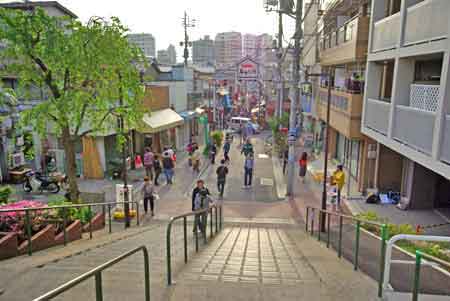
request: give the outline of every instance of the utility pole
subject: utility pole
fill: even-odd
[[[296,29],[294,37],[295,41],[293,75],[293,79],[294,81],[293,85],[295,93],[295,97],[291,103],[290,110],[290,118],[288,143],[289,145],[288,172],[287,194],[291,197],[293,196],[293,190],[295,175],[295,143],[297,139],[296,135],[297,119],[296,108],[297,110],[297,104],[300,104],[300,91],[299,87],[300,79],[300,67],[301,45],[301,41],[303,37],[302,20],[303,16],[303,0],[297,0],[296,7]]]
[[[184,41],[180,42],[180,46],[184,46],[184,55],[183,53],[184,61],[184,65],[187,66],[188,64],[189,52],[188,48],[192,46],[192,42],[190,42],[188,32],[188,28],[192,28],[196,26],[197,19],[190,19],[185,10],[184,15],[184,16],[182,20],[182,25],[184,29]]]
[[[278,46],[277,44],[278,51],[277,55],[278,61],[278,74],[279,78],[278,93],[278,101],[276,109],[276,117],[277,117],[281,118],[284,98],[284,85],[282,68],[283,58],[283,13],[280,9],[279,11],[278,38]]]

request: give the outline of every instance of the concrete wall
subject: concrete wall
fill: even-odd
[[[382,145],[380,147],[379,161],[377,162],[378,166],[378,189],[383,190],[391,189],[395,191],[401,191],[402,181],[403,157],[399,154]]]
[[[434,206],[434,202],[436,195],[436,190],[438,178],[438,175],[432,171],[416,163],[414,167],[414,174],[411,194],[410,205],[410,209],[432,209]]]

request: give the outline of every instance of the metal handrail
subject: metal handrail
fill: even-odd
[[[123,254],[99,266],[67,282],[55,289],[33,300],[34,301],[45,301],[50,300],[58,296],[79,284],[90,278],[95,277],[96,301],[103,301],[102,275],[102,271],[131,256],[140,251],[144,252],[143,253],[144,259],[145,293],[145,300],[150,301],[150,267],[148,251],[145,246],[141,246]]]
[[[327,243],[327,248],[330,248],[330,217],[335,216],[339,217],[338,251],[338,257],[342,258],[342,246],[343,224],[343,219],[349,219],[356,222],[356,232],[354,254],[354,270],[358,270],[360,240],[361,224],[367,224],[381,228],[381,235],[380,239],[381,241],[380,275],[378,283],[378,296],[381,297],[383,289],[383,278],[385,274],[385,256],[386,244],[388,237],[388,229],[387,225],[372,221],[369,221],[352,216],[330,211],[324,210],[318,208],[307,206],[306,209],[306,232],[309,233],[309,213],[311,210],[314,217],[316,209],[318,211],[319,221],[319,228],[320,226],[324,217],[326,223]],[[311,221],[311,230],[310,228],[311,235],[314,235],[314,218],[312,218]],[[321,241],[321,230],[319,229],[318,234],[318,240]]]
[[[65,247],[68,243],[67,230],[66,232],[67,224],[67,210],[73,208],[80,208],[87,207],[91,210],[91,207],[103,207],[103,213],[104,215],[106,210],[105,207],[109,208],[108,209],[109,227],[109,233],[112,233],[112,219],[111,210],[113,205],[124,204],[136,204],[136,223],[139,227],[140,223],[139,210],[139,201],[135,201],[127,202],[109,202],[97,203],[77,204],[67,205],[53,206],[39,207],[27,208],[5,209],[0,209],[0,216],[2,213],[19,212],[25,212],[25,230],[28,242],[27,247],[28,255],[31,256],[33,252],[32,242],[31,225],[31,219],[30,212],[43,211],[49,211],[53,210],[62,209],[63,211],[63,241]],[[92,223],[92,218],[89,221],[89,236],[91,240],[93,236]]]
[[[223,220],[222,203],[217,203],[217,202],[207,208],[190,212],[177,216],[171,218],[167,227],[166,237],[167,263],[167,282],[169,287],[172,283],[171,254],[171,231],[173,223],[178,220],[183,219],[184,246],[184,261],[186,264],[188,260],[187,237],[187,217],[193,216],[196,217],[206,213],[211,215],[210,222],[210,237],[213,238],[213,221],[212,217],[214,208],[215,212],[215,233],[217,234],[222,228]],[[199,249],[198,236],[198,231],[195,231],[195,247],[197,253]],[[206,229],[207,225],[204,225],[204,243],[207,244],[207,238]]]
[[[414,263],[414,261],[406,261],[392,260],[392,250],[395,243],[401,240],[416,241],[444,242],[450,242],[450,237],[444,236],[415,235],[406,234],[400,234],[392,237],[387,243],[386,253],[385,258],[386,258],[384,270],[384,279],[382,289],[382,298],[385,291],[389,289],[391,263]],[[433,264],[426,262],[422,262],[422,258],[425,258],[435,262],[448,268],[450,268],[450,263],[446,262],[417,250],[416,255],[415,265],[416,265],[414,278],[412,300],[417,301],[418,299],[420,283],[420,271],[421,265],[427,265],[431,266]]]

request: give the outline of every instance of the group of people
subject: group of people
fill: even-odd
[[[161,157],[153,152],[151,148],[147,147],[145,150],[143,164],[146,172],[146,176],[148,177],[150,181],[154,182],[154,185],[158,186],[159,184],[158,179],[162,171],[166,178],[166,184],[169,185],[173,184],[174,171],[176,160],[176,155],[173,149],[169,147],[164,147]]]

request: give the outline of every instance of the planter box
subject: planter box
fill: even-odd
[[[17,233],[3,233],[5,234],[0,234],[0,260],[5,259],[12,257],[14,257],[18,255],[18,240]]]
[[[91,221],[92,227],[92,231],[97,231],[105,228],[105,215],[102,213],[98,213],[93,217]],[[89,232],[89,224],[87,224],[83,226],[83,232]]]
[[[55,238],[55,227],[52,225],[47,225],[46,227],[39,232],[32,236],[31,240],[33,252],[51,247],[56,245]],[[23,254],[27,253],[28,247],[28,241],[24,241],[19,247],[18,250],[19,254]]]
[[[77,240],[82,238],[82,226],[81,221],[77,220],[72,223],[66,228],[67,240],[67,242],[69,242]],[[64,232],[60,232],[55,238],[55,243],[58,244],[63,244],[64,242]]]

